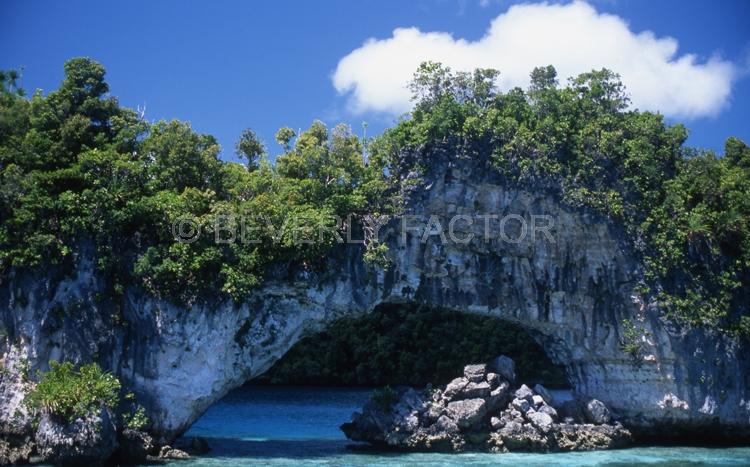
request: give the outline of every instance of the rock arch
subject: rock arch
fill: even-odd
[[[419,303],[496,316],[519,324],[533,335],[556,364],[563,366],[576,393],[602,400],[631,427],[644,430],[669,423],[693,430],[712,423],[738,436],[750,428],[750,406],[748,394],[748,362],[740,343],[699,330],[682,330],[663,320],[652,306],[645,304],[634,291],[640,268],[618,227],[592,212],[568,208],[545,192],[505,187],[483,166],[453,161],[432,166],[421,188],[410,195],[406,214],[441,219],[447,225],[454,215],[510,215],[530,221],[539,214],[555,220],[547,235],[528,235],[518,242],[500,239],[499,220],[491,219],[486,239],[484,218],[452,224],[459,237],[474,233],[472,242],[444,242],[438,231],[428,236],[392,221],[383,231],[394,263],[386,270],[367,266],[361,259],[361,247],[343,244],[332,254],[323,274],[300,272],[286,281],[271,280],[241,303],[207,301],[187,309],[129,290],[120,306],[125,325],[113,325],[107,306],[96,299],[102,284],[84,254],[74,277],[56,281],[21,275],[9,277],[0,291],[2,322],[13,338],[13,353],[27,355],[33,367],[44,367],[49,359],[102,360],[146,403],[153,431],[166,441],[184,431],[212,404],[231,389],[264,372],[307,331],[319,329],[338,317],[367,313],[380,303]],[[622,350],[625,319],[637,324],[643,349],[637,360]],[[79,304],[78,311],[63,318],[54,310]],[[520,227],[507,223],[508,234],[518,234]],[[11,402],[2,399],[3,413],[9,413]]]

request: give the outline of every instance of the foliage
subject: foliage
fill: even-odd
[[[12,267],[71,266],[83,247],[94,247],[98,266],[114,296],[131,286],[143,287],[155,295],[189,304],[204,296],[230,296],[239,300],[274,271],[320,268],[337,239],[336,215],[357,220],[400,212],[409,194],[440,157],[470,158],[494,168],[505,183],[548,192],[572,207],[593,210],[620,223],[644,265],[642,288],[676,320],[747,336],[750,294],[750,150],[746,144],[734,137],[727,140],[724,157],[683,146],[688,132],[682,125],[666,125],[661,115],[631,110],[620,77],[607,70],[591,70],[560,86],[553,66],[533,70],[529,90],[513,89],[503,94],[494,86],[499,72],[485,69],[457,73],[435,62],[421,65],[410,86],[415,99],[414,110],[383,135],[367,142],[367,158],[361,141],[343,124],[330,130],[320,121],[298,134],[284,127],[275,135],[284,152],[270,164],[263,144],[250,129],[242,133],[236,149],[248,160],[247,166],[219,160],[220,148],[213,136],[197,134],[183,121],[149,123],[109,95],[103,66],[88,58],[75,58],[65,63],[65,77],[59,88],[45,96],[39,90],[28,99],[17,86],[18,72],[0,72],[0,272]],[[241,216],[248,214],[258,242],[215,242],[214,237],[238,231]],[[368,238],[365,256],[373,266],[387,267],[390,253],[376,238]],[[174,238],[172,226],[185,218],[202,234],[191,244]],[[299,229],[279,229],[290,216],[306,221]],[[298,234],[321,233],[311,242],[296,242]]]
[[[247,160],[247,165],[219,161],[220,148],[214,137],[195,133],[188,123],[178,121],[147,123],[135,112],[120,107],[104,79],[104,67],[89,58],[76,58],[65,63],[65,77],[59,89],[44,97],[39,91],[28,101],[16,86],[17,72],[0,74],[0,269],[73,264],[81,247],[93,244],[100,269],[113,295],[121,294],[129,284],[142,287],[157,296],[189,304],[203,296],[226,294],[239,299],[263,280],[270,266],[296,265],[308,270],[317,266],[336,240],[335,216],[360,215],[372,209],[387,210],[387,185],[384,167],[364,163],[361,144],[346,126],[340,125],[331,132],[319,121],[292,141],[296,134],[286,127],[277,135],[285,150],[274,166],[267,161],[265,146],[251,130],[244,130],[235,150]],[[244,214],[259,222],[258,242],[216,243],[214,237],[238,228]],[[199,239],[193,243],[176,240],[172,226],[183,220],[200,231]],[[297,233],[288,218],[304,219],[303,233],[325,231],[310,243],[295,242]]]
[[[508,355],[516,361],[519,380],[526,382],[539,382],[553,387],[568,386],[560,369],[550,362],[543,351],[526,332],[515,325],[491,317],[474,315],[433,308],[391,305],[379,307],[368,315],[358,318],[347,318],[336,321],[321,333],[304,337],[265,374],[260,378],[261,382],[278,384],[313,385],[362,385],[366,386],[401,385],[421,386],[428,383],[445,384],[461,373],[465,364],[473,362],[487,362],[501,354]]]
[[[247,159],[247,163],[248,169],[253,170],[257,169],[260,157],[266,153],[266,148],[252,129],[247,129],[242,132],[239,141],[236,146],[236,154],[240,155]]]
[[[133,430],[142,430],[147,427],[150,422],[146,414],[144,407],[136,402],[135,394],[131,392],[124,395],[124,406],[121,412],[122,424],[125,428]]]
[[[733,334],[750,336],[742,318],[750,314],[750,188],[750,148],[735,137],[727,139],[725,157],[683,146],[688,131],[681,125],[666,125],[661,115],[629,109],[627,94],[617,75],[607,70],[591,71],[570,80],[566,86],[559,86],[553,66],[534,69],[529,90],[514,89],[502,94],[493,86],[497,74],[484,70],[468,73],[455,73],[440,64],[426,63],[419,68],[411,87],[416,103],[411,116],[387,131],[373,147],[383,161],[405,173],[431,167],[438,153],[491,162],[507,184],[547,191],[572,207],[592,209],[622,225],[644,265],[643,288],[649,290],[648,298],[658,301],[671,317],[687,323],[720,329]]]
[[[620,342],[620,347],[623,352],[631,356],[634,362],[640,361],[640,357],[643,347],[643,343],[642,339],[643,335],[643,330],[638,329],[631,320],[625,319],[622,323],[622,327],[623,331]]]
[[[119,398],[120,383],[112,374],[104,372],[96,363],[81,366],[77,371],[71,362],[59,363],[55,361],[50,361],[50,371],[38,375],[39,380],[35,387],[29,394],[26,400],[31,408],[44,410],[71,421],[98,410],[101,405],[113,410],[118,406]]]

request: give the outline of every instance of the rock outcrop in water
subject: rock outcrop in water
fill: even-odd
[[[522,451],[527,452],[574,451],[625,447],[632,441],[631,433],[618,422],[612,423],[609,411],[603,403],[594,399],[584,402],[570,401],[558,406],[548,391],[540,384],[533,389],[523,384],[513,392],[512,366],[503,356],[491,365],[470,365],[465,367],[463,376],[455,379],[443,388],[419,390],[403,387],[397,392],[377,392],[365,406],[362,413],[355,413],[350,423],[343,424],[341,428],[349,439],[394,449],[425,451],[451,451],[482,450],[496,452]]]
[[[444,242],[440,235],[409,230],[403,234],[395,222],[381,229],[381,239],[389,246],[392,265],[385,270],[363,263],[360,245],[342,246],[331,255],[322,272],[292,271],[273,277],[239,303],[207,297],[188,308],[155,298],[136,288],[126,289],[122,297],[108,296],[96,269],[95,252],[82,249],[72,274],[61,275],[53,270],[13,271],[0,280],[0,393],[0,438],[17,439],[35,435],[22,404],[30,383],[18,375],[48,369],[48,361],[95,362],[114,373],[145,408],[156,443],[167,443],[186,430],[208,407],[232,389],[261,374],[294,345],[303,333],[320,330],[337,318],[362,315],[383,303],[417,303],[488,315],[513,322],[526,329],[567,376],[578,398],[600,400],[632,431],[647,434],[695,433],[738,438],[750,435],[750,355],[746,343],[702,329],[680,327],[666,319],[658,304],[646,302],[636,289],[642,270],[619,226],[592,212],[568,207],[557,198],[533,187],[507,187],[485,163],[463,155],[436,153],[420,187],[408,196],[405,213],[442,219],[446,229],[453,215],[517,216],[530,224],[536,215],[550,216],[554,221],[547,233],[504,242],[497,219],[479,220],[453,223],[455,236],[475,235],[467,242]],[[637,352],[624,352],[625,320],[635,325]],[[517,239],[518,222],[509,222],[505,234]],[[486,390],[481,382],[472,383],[472,390],[481,395]],[[456,413],[470,410],[466,402],[452,407]]]

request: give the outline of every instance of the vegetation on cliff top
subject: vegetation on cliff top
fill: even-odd
[[[622,223],[646,267],[641,292],[662,302],[677,319],[750,335],[750,312],[750,149],[740,140],[728,138],[724,157],[683,146],[688,131],[681,125],[667,126],[660,115],[630,110],[624,89],[617,76],[606,70],[587,72],[560,87],[553,67],[535,69],[530,89],[499,93],[492,84],[497,72],[490,69],[458,74],[438,64],[424,63],[412,83],[416,103],[413,112],[385,134],[368,143],[366,159],[362,142],[343,124],[330,131],[319,121],[299,135],[285,127],[276,136],[285,151],[271,164],[262,145],[250,130],[242,133],[236,152],[247,159],[246,165],[218,160],[219,146],[213,137],[195,133],[186,122],[148,122],[109,95],[102,65],[82,57],[65,63],[65,78],[59,89],[44,96],[38,91],[28,100],[17,86],[14,72],[0,74],[0,270],[53,263],[72,264],[81,245],[94,244],[99,267],[114,295],[135,284],[163,297],[190,303],[202,295],[222,293],[241,298],[281,264],[316,269],[335,242],[336,226],[326,230],[312,243],[294,242],[293,231],[261,229],[261,243],[216,244],[213,231],[216,219],[249,213],[278,227],[289,214],[296,214],[315,225],[330,223],[333,216],[392,213],[397,210],[407,174],[430,168],[430,157],[443,148],[460,157],[488,159],[507,182],[551,191],[571,206],[589,207]],[[205,232],[193,243],[180,242],[173,236],[172,224],[187,215]],[[387,253],[373,241],[368,257],[379,260]]]

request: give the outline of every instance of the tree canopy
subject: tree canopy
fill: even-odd
[[[207,294],[224,294],[240,299],[282,264],[307,269],[319,267],[335,242],[336,225],[324,231],[315,242],[295,243],[290,230],[259,229],[262,243],[214,242],[218,217],[231,224],[242,214],[250,213],[267,225],[280,226],[291,213],[310,220],[315,225],[330,224],[332,216],[397,213],[405,186],[413,181],[409,174],[424,172],[437,150],[488,161],[507,183],[551,193],[571,207],[592,209],[623,225],[646,270],[639,290],[681,320],[750,336],[750,148],[737,138],[728,138],[724,157],[684,146],[688,131],[681,125],[667,125],[660,114],[631,110],[620,78],[610,70],[591,70],[560,86],[553,66],[534,69],[529,90],[515,89],[502,93],[495,87],[498,71],[455,72],[437,63],[423,63],[410,86],[415,99],[414,110],[382,135],[364,144],[345,124],[330,129],[318,120],[300,134],[283,127],[275,136],[283,151],[271,164],[265,146],[251,129],[242,133],[235,149],[248,164],[220,161],[220,147],[213,136],[199,134],[183,121],[147,123],[136,111],[121,107],[109,93],[103,66],[88,58],[75,58],[65,63],[65,77],[59,88],[45,96],[37,90],[29,99],[16,84],[18,72],[0,73],[0,270],[53,264],[72,265],[83,247],[93,246],[98,267],[114,295],[130,286],[141,287],[158,296],[190,303]],[[177,240],[172,227],[186,215],[204,234],[191,243]],[[367,258],[384,258],[387,252],[375,241],[369,244]]]

